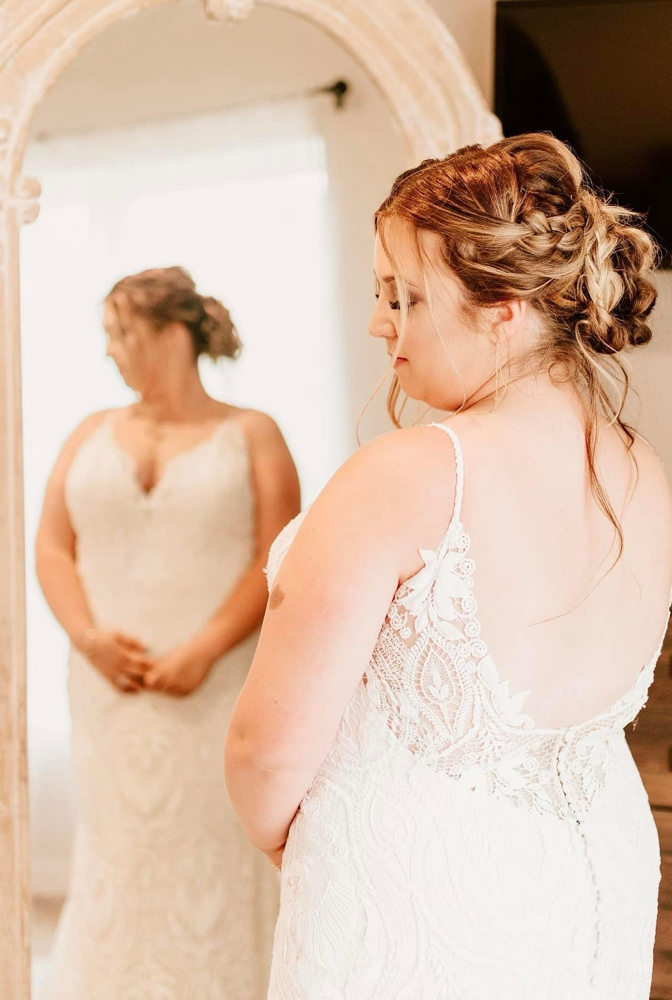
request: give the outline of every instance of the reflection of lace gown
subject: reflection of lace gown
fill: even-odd
[[[81,655],[72,652],[70,678],[74,762],[79,798],[79,815],[70,892],[58,933],[53,981],[46,995],[54,1000],[260,1000],[266,993],[273,925],[277,915],[278,877],[264,857],[249,845],[227,800],[223,774],[223,743],[229,716],[249,668],[257,638],[256,633],[218,661],[200,688],[184,700],[145,691],[131,697],[117,692]],[[192,637],[236,584],[253,557],[254,509],[244,433],[233,420],[220,424],[212,437],[172,460],[155,489],[146,496],[136,481],[132,459],[117,447],[109,418],[80,447],[67,476],[66,500],[77,539],[78,570],[97,625],[124,631],[146,642],[151,654],[161,654]]]
[[[333,745],[293,821],[283,859],[281,909],[276,932],[268,1000],[648,1000],[659,876],[659,843],[646,795],[622,731],[644,704],[659,650],[644,667],[632,689],[611,708],[583,724],[561,729],[541,729],[521,711],[524,695],[510,694],[480,636],[469,538],[461,523],[463,464],[458,439],[449,431],[456,449],[458,490],[453,521],[438,550],[421,552],[427,566],[398,589],[379,636],[369,668],[347,706]],[[273,544],[268,567],[270,585],[300,523],[295,519]]]

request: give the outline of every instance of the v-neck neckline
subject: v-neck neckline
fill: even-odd
[[[132,454],[121,446],[115,432],[114,421],[112,414],[106,422],[107,431],[113,448],[133,485],[134,491],[141,502],[148,502],[154,499],[172,470],[182,460],[189,457],[215,442],[226,425],[233,419],[228,416],[217,422],[212,432],[192,445],[177,452],[164,463],[161,474],[152,487],[148,490],[144,488],[138,476],[138,463]]]

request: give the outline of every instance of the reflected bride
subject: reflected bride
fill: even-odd
[[[186,270],[177,267],[144,271],[117,283],[106,299],[104,320],[110,355],[139,400],[132,406],[88,416],[65,444],[49,481],[37,543],[37,569],[45,597],[72,642],[69,689],[73,724],[73,753],[80,807],[71,885],[57,937],[54,974],[46,995],[54,1000],[113,1000],[147,996],[194,997],[204,1000],[255,1000],[265,995],[272,931],[277,909],[277,879],[267,862],[249,846],[227,798],[221,778],[221,736],[249,668],[265,603],[264,567],[271,538],[299,509],[298,481],[291,456],[275,423],[265,414],[216,402],[205,393],[196,365],[199,355],[235,357],[241,345],[226,308],[216,300],[200,295]]]

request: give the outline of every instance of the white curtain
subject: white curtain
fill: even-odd
[[[305,504],[312,499],[349,450],[351,429],[346,424],[344,369],[338,324],[333,231],[324,143],[306,103],[294,102],[232,113],[158,122],[126,129],[47,139],[31,144],[25,170],[43,183],[42,211],[37,223],[23,230],[21,258],[26,520],[28,567],[28,699],[34,893],[59,896],[66,889],[74,807],[68,756],[69,728],[66,692],[67,641],[43,601],[33,570],[34,540],[46,479],[65,437],[83,417],[94,410],[128,403],[133,397],[105,356],[100,303],[116,279],[147,267],[181,264],[190,270],[202,292],[220,297],[231,311],[245,346],[238,362],[203,363],[202,372],[207,389],[216,397],[269,411],[280,423],[299,468]]]

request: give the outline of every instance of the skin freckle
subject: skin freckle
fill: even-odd
[[[285,595],[281,587],[277,585],[272,590],[269,600],[269,609],[272,610],[278,608],[284,599]]]

